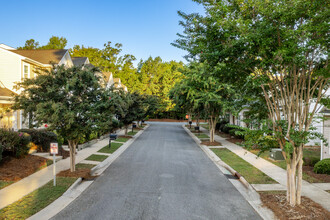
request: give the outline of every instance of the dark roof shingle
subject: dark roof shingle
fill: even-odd
[[[51,50],[9,50],[12,52],[26,57],[39,62],[43,64],[49,64],[54,63],[58,64],[61,60],[68,50],[66,49],[55,49]]]

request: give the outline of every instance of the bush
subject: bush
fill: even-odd
[[[2,159],[2,157],[3,147],[0,143],[0,163]]]
[[[38,151],[45,152],[49,152],[50,150],[50,143],[57,142],[57,136],[54,132],[48,131],[45,129],[22,129],[19,131],[27,133],[31,136],[31,140],[34,144],[38,146]]]
[[[330,158],[326,158],[328,159],[324,159],[316,163],[314,167],[313,171],[318,174],[326,174],[330,175]]]
[[[27,154],[29,150],[29,146],[28,146],[31,140],[31,139],[30,135],[20,132],[11,131],[3,129],[0,129],[0,143],[3,147],[3,151],[8,151],[13,152],[14,156],[18,158]]]
[[[230,126],[230,124],[225,124],[223,127],[222,133],[223,132],[229,134],[229,131],[233,129],[232,128],[228,126]]]
[[[304,165],[306,166],[310,166],[314,167],[316,163],[320,161],[321,160],[317,157],[303,157]]]

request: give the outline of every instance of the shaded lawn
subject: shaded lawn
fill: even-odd
[[[129,140],[129,138],[120,137],[115,140],[117,142],[123,142],[123,143]]]
[[[265,151],[259,155],[260,157],[286,170],[286,162],[285,160],[281,160],[277,161],[270,159],[269,156],[270,151]],[[321,181],[307,174],[308,173],[303,172],[303,180],[304,180],[311,183],[319,183],[323,181]],[[304,149],[304,157],[317,157],[317,153],[318,155],[318,157],[320,157],[319,152],[315,151],[316,150]],[[250,152],[256,154],[257,156],[260,150],[256,149],[252,150],[250,150]]]
[[[227,149],[210,149],[218,156],[227,164],[239,173],[251,184],[270,184],[277,183],[276,181],[269,177],[261,171],[253,166],[229,150]]]
[[[25,219],[33,215],[41,210],[47,206],[58,198],[74,183],[77,178],[65,177],[57,177],[57,184],[54,188],[53,184],[53,180],[50,181],[45,185],[25,196],[19,200],[4,208],[0,210],[0,219]]]
[[[111,153],[111,154],[117,150],[117,149],[123,145],[122,143],[111,143],[111,147],[109,149],[109,145],[107,145],[98,151],[98,152],[103,153]]]
[[[91,155],[84,160],[98,161],[101,162],[105,160],[108,156],[106,155],[101,155],[93,154]]]

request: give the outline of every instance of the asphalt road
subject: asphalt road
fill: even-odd
[[[196,219],[260,219],[260,217],[236,189],[196,144],[178,123],[151,123],[151,125],[98,179],[73,202],[53,218],[56,219],[120,219],[124,220],[135,219],[189,220]]]

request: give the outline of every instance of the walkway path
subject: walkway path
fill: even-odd
[[[277,190],[282,189],[286,187],[286,170],[285,170],[262,158],[258,157],[254,154],[235,144],[230,142],[223,138],[215,134],[215,140],[222,143],[222,145],[248,162],[282,185],[282,186],[273,190]],[[321,205],[325,208],[330,211],[330,194],[326,192],[320,187],[313,184],[308,183],[307,181],[303,181],[302,191],[302,195],[308,197]],[[206,133],[207,129],[201,128],[202,131]],[[264,185],[264,189],[267,189],[268,187]]]
[[[178,123],[151,123],[150,127],[115,161],[107,169],[95,182],[73,202],[57,215],[53,219],[167,219],[254,219],[261,219],[250,205],[204,153]]]
[[[53,179],[53,165],[51,165],[15,183],[0,190],[0,209],[1,209],[12,203],[16,201],[40,187],[44,185]],[[86,158],[108,144],[109,139],[107,137],[106,139],[99,141],[91,146],[82,150],[78,151],[76,158],[76,164],[83,161]],[[61,160],[56,163],[56,172],[58,173],[62,171],[70,168],[70,157],[65,159]],[[122,130],[120,134],[124,134]]]

